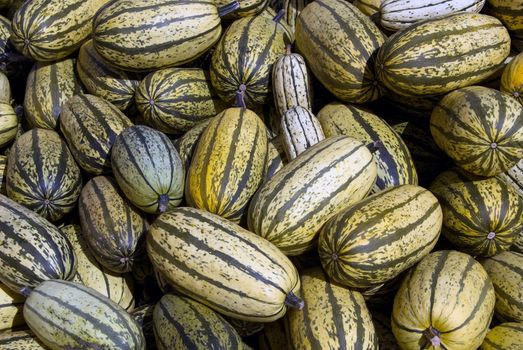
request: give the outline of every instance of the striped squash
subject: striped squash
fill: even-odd
[[[270,79],[273,64],[285,51],[285,45],[283,33],[279,30],[276,22],[264,16],[252,16],[239,19],[230,25],[220,40],[212,56],[210,71],[211,82],[218,94],[227,104],[232,105],[237,97],[244,102],[238,101],[237,105],[242,106],[243,102],[249,108],[266,103],[271,88]]]
[[[421,96],[441,94],[463,87],[475,84],[487,78],[498,69],[510,52],[510,37],[505,27],[496,18],[481,14],[462,12],[442,17],[423,21],[410,26],[387,40],[384,45],[380,47],[376,61],[376,76],[382,85],[400,95],[412,95]]]
[[[145,338],[146,344],[146,349],[151,350],[157,350],[156,343],[153,326],[153,314],[156,303],[148,303],[136,308],[130,313],[131,315],[141,328]]]
[[[56,227],[48,221],[32,211],[13,201],[4,195],[0,195],[0,239],[3,243],[0,247],[0,281],[15,292],[25,295],[29,293],[30,289],[35,287],[45,280],[54,279],[71,279],[76,271],[76,257],[72,246],[68,239],[64,237]]]
[[[319,121],[308,109],[300,106],[290,107],[284,114],[281,121],[282,137],[284,142],[287,159],[292,160],[309,148],[326,138]]]
[[[50,280],[42,283],[31,292],[24,305],[24,316],[30,328],[42,342],[53,349],[93,349],[145,350],[145,339],[139,326],[129,314],[117,304],[94,290],[78,283],[58,280]]]
[[[436,196],[440,202],[443,210],[443,234],[458,249],[475,256],[492,256],[509,249],[519,233],[523,230],[523,198],[501,180],[497,178],[479,178],[468,175],[462,171],[455,169],[440,174],[431,185],[430,189]]]
[[[188,170],[195,150],[199,140],[202,134],[212,119],[208,119],[202,122],[201,122],[194,126],[182,136],[173,143],[181,159],[184,169]]]
[[[136,206],[146,213],[160,213],[179,205],[183,198],[185,172],[180,158],[174,146],[167,136],[161,132],[143,125],[134,125],[124,130],[116,139],[111,151],[111,165],[118,185],[127,198]]]
[[[6,103],[10,104],[12,99],[11,89],[9,81],[7,75],[2,72],[0,72],[0,103]],[[0,22],[1,24],[1,19]]]
[[[415,264],[428,254],[435,246],[441,231],[443,216],[441,207],[436,198],[430,191],[418,186],[404,185],[389,188],[356,203],[331,218],[323,227],[319,235],[318,250],[323,268],[334,281],[352,288],[369,288],[391,280]]]
[[[11,41],[17,50],[33,60],[46,62],[62,59],[76,51],[90,35],[92,30],[91,24],[96,11],[109,0],[33,0],[24,2],[16,11],[12,19],[12,30]]]
[[[136,92],[136,104],[146,124],[166,133],[184,133],[200,122],[213,117],[226,108],[225,104],[221,101],[212,87],[208,71],[197,68],[167,68],[150,73],[141,82]]]
[[[502,74],[500,85],[500,91],[506,92],[510,94],[515,98],[523,105],[523,53],[520,53],[509,62],[505,68]]]
[[[411,270],[403,281],[394,301],[392,316],[392,330],[401,349],[406,350],[433,349],[476,350],[481,344],[487,332],[493,313],[495,301],[495,295],[492,283],[482,266],[470,256],[459,252],[446,250],[432,253],[425,257],[415,268]]]
[[[267,143],[266,128],[261,119],[252,111],[241,108],[230,108],[223,111],[212,120],[201,136],[187,172],[186,191],[186,200],[192,206],[217,214],[233,221],[239,222],[249,201],[264,179],[265,165],[267,154]]]
[[[8,103],[0,102],[0,147],[4,147],[10,143],[14,140],[17,134],[18,130],[18,125],[19,121],[15,111],[12,106]]]
[[[149,71],[172,66],[180,65],[191,61],[204,53],[218,41],[222,32],[220,16],[230,10],[230,5],[225,9],[218,9],[213,0],[190,1],[186,0],[110,0],[96,15],[93,21],[93,40],[94,46],[100,56],[112,65],[121,69],[135,71]],[[236,3],[232,8],[238,8]]]
[[[272,85],[275,105],[280,117],[284,115],[286,111],[295,106],[300,106],[312,111],[312,86],[304,59],[300,54],[290,52],[290,47],[288,44],[286,54],[279,58],[274,64],[272,72]]]
[[[82,187],[82,180],[80,170],[63,139],[53,130],[34,128],[17,138],[11,149],[8,162],[6,187],[8,196],[12,199],[51,221],[57,221],[72,210],[75,206]]]
[[[515,321],[510,323],[503,323],[495,327],[488,332],[479,350],[519,350],[523,342],[523,322],[516,323]]]
[[[97,176],[90,180],[83,188],[79,200],[79,209],[80,219],[83,235],[97,261],[106,268],[114,272],[121,273],[131,271],[136,260],[142,259],[143,248],[141,241],[143,235],[147,229],[147,222],[140,212],[129,203],[120,193],[114,179],[104,176]]]
[[[301,12],[308,4],[312,2],[312,0],[283,0],[283,9],[285,12],[284,18],[293,33],[295,32],[297,20]]]
[[[248,226],[250,230],[273,243],[287,255],[299,255],[315,246],[319,230],[327,220],[345,207],[362,199],[368,194],[376,179],[376,167],[370,152],[362,143],[345,136],[339,136],[326,139],[313,146],[289,163],[269,180],[262,185],[250,203],[248,215]]]
[[[117,137],[124,129],[133,125],[131,121],[118,109],[110,103],[96,96],[87,94],[85,95],[77,95],[71,98],[63,105],[62,112],[60,116],[60,128],[70,149],[73,156],[79,165],[87,172],[93,175],[97,175],[111,171],[110,156],[110,149]]]
[[[379,13],[381,4],[384,0],[355,0],[353,3],[361,12],[370,17],[378,13]]]
[[[266,166],[265,179],[263,182],[269,180],[288,163],[286,156],[284,152],[282,142],[280,138],[275,138],[268,142]]]
[[[414,2],[407,0],[383,0],[379,9],[381,25],[386,29],[392,31],[396,31],[410,26],[422,20],[432,19],[461,11],[475,13],[481,12],[486,0],[420,0]]]
[[[506,322],[523,322],[523,254],[515,252],[503,252],[499,254],[482,261],[482,264],[490,277],[494,286],[496,297],[495,313],[497,318]]]
[[[318,113],[318,117],[326,137],[330,137],[340,135],[346,135],[366,144],[379,141],[380,143],[373,155],[378,170],[378,174],[376,182],[372,190],[375,193],[389,187],[407,184],[417,185],[418,178],[415,166],[409,151],[407,147],[399,135],[383,120],[375,115],[357,107],[334,102],[323,107]]]
[[[80,81],[76,78],[75,67],[76,60],[72,59],[67,59],[56,62],[46,63],[39,62],[35,63],[27,78],[24,102],[24,112],[28,122],[31,127],[38,127],[51,129],[55,129],[58,125],[58,118],[61,112],[62,106],[68,99],[75,95],[83,92]]]
[[[3,155],[0,155],[0,194],[7,195],[6,184],[8,157]]]
[[[6,331],[0,333],[0,348],[3,350],[44,350],[49,349],[29,330],[18,330],[14,331]]]
[[[0,54],[5,54],[8,49],[7,45],[9,41],[11,34],[11,23],[8,19],[1,15],[0,16]]]
[[[289,332],[292,345],[294,349],[312,350],[317,349],[377,350],[378,346],[375,331],[370,314],[366,306],[363,296],[359,293],[330,282],[328,278],[320,267],[304,271],[300,276],[302,284],[301,294],[306,305],[303,310],[290,310],[288,316]]]
[[[375,328],[379,349],[388,350],[400,350],[400,349],[392,332],[391,318],[391,314],[386,310],[374,308],[370,307],[370,311],[372,318],[373,324]]]
[[[263,11],[259,13],[259,16],[263,16],[267,18],[275,21],[277,26],[278,30],[282,32],[286,44],[293,44],[295,40],[294,30],[290,26],[285,20],[282,16],[286,15],[280,11],[278,13],[270,7],[266,7]]]
[[[147,251],[152,263],[173,285],[177,290],[225,315],[248,321],[259,322],[270,322],[283,316],[288,307],[303,307],[303,301],[296,296],[300,288],[300,281],[297,271],[288,258],[276,247],[268,241],[217,215],[196,208],[176,208],[158,216],[151,226],[146,237]]]
[[[376,100],[379,96],[379,91],[376,87],[374,74],[369,68],[373,60],[370,55],[384,43],[384,36],[372,21],[346,0],[317,0],[306,6],[298,18],[296,26],[296,43],[298,51],[304,56],[310,69],[322,84],[338,99],[344,102],[362,103]]]
[[[287,317],[273,322],[268,323],[264,326],[264,330],[259,334],[258,339],[259,350],[274,350],[291,349],[290,339],[288,337],[286,333],[285,326],[287,322]]]
[[[134,307],[135,301],[133,294],[133,281],[130,275],[125,275],[113,273],[102,266],[94,257],[82,233],[79,225],[66,225],[59,230],[67,237],[71,243],[75,252],[77,259],[77,272],[72,281],[82,284],[95,290],[118,304],[127,311],[131,311]]]
[[[239,4],[239,8],[229,13],[222,18],[226,20],[237,19],[243,17],[254,16],[258,14],[264,10],[268,6],[269,0],[238,0]],[[215,0],[216,6],[220,7],[225,6],[232,2],[229,0]]]
[[[430,123],[430,129],[436,143],[461,168],[473,174],[481,176],[495,176],[507,170],[516,164],[523,156],[523,131],[520,127],[523,123],[523,106],[508,95],[493,89],[477,86],[458,89],[450,93],[443,98],[432,112]]]
[[[501,20],[501,21],[509,30],[515,39],[523,40],[523,1],[519,0],[486,0],[486,10],[485,12]]]
[[[113,104],[122,111],[128,109],[134,102],[134,96],[140,82],[140,75],[114,68],[101,58],[95,49],[92,40],[89,40],[81,46],[76,63],[77,73],[79,78],[89,93],[102,98]]]
[[[156,305],[154,309],[153,318],[154,331],[158,350],[182,350],[189,349],[193,350],[222,349],[242,349],[241,338],[232,326],[219,315],[211,309],[204,305],[187,297],[173,294],[165,294]]]
[[[516,191],[520,197],[523,197],[523,159],[510,169],[503,173],[499,175],[499,178],[503,180],[506,184]],[[523,253],[523,232],[519,232],[514,239],[513,244],[510,249],[518,252]]]
[[[7,330],[16,328],[24,325],[25,321],[23,317],[23,304],[25,300],[25,297],[12,291],[6,286],[0,283],[0,332]],[[2,348],[1,344],[0,348]]]

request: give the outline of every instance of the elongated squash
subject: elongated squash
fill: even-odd
[[[196,208],[176,208],[157,217],[149,229],[147,237],[147,251],[153,265],[173,284],[177,291],[181,292],[223,314],[248,321],[261,322],[268,322],[281,318],[285,313],[288,306],[303,308],[303,301],[296,296],[300,288],[300,281],[297,271],[288,258],[276,247],[266,240],[217,215]]]
[[[239,8],[222,17],[226,20],[235,19],[243,17],[255,16],[264,10],[268,6],[269,0],[239,0]],[[215,2],[218,7],[226,6],[232,1],[228,0],[216,0]]]
[[[19,122],[15,111],[12,106],[8,103],[0,102],[0,147],[3,147],[9,144],[16,136],[19,128],[18,126]]]
[[[500,85],[500,91],[506,92],[510,94],[515,98],[523,105],[523,53],[520,53],[509,62],[505,68],[502,74]]]
[[[523,21],[522,17],[523,13],[523,1],[519,0],[486,0],[486,13],[499,19],[509,30],[514,37],[514,41],[523,39]]]
[[[25,321],[23,317],[23,304],[25,300],[25,297],[12,291],[6,285],[0,284],[0,331],[3,331],[16,328],[25,325]]]
[[[523,342],[523,322],[506,322],[508,323],[503,323],[495,327],[488,332],[480,348],[482,350],[496,350],[500,349],[507,350],[518,350]]]
[[[295,106],[286,111],[283,115],[281,123],[282,135],[285,147],[285,151],[287,155],[287,159],[292,160],[309,148],[326,138],[319,121],[309,110],[300,106]]]
[[[14,331],[7,331],[0,333],[0,348],[4,350],[44,350],[48,349],[37,337],[34,333],[29,330],[18,330]]]
[[[195,150],[199,140],[202,134],[205,129],[210,123],[211,119],[208,119],[202,122],[201,122],[194,126],[182,136],[175,141],[173,143],[182,161],[183,167],[186,170],[188,170]]]

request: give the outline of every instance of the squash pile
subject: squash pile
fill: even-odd
[[[107,350],[183,349],[342,350],[523,350],[523,0],[0,0],[0,349]]]

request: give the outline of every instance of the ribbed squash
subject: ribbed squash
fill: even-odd
[[[366,306],[365,301],[359,292],[351,290],[330,282],[327,275],[319,267],[303,272],[300,276],[302,284],[301,294],[306,306],[301,310],[290,310],[287,316],[291,342],[294,349],[347,349],[378,350],[375,331],[370,314]]]
[[[106,297],[90,288],[74,282],[54,280],[44,282],[32,291],[24,305],[24,316],[29,326],[42,342],[53,349],[106,349],[145,350],[145,341],[142,331],[134,319],[120,306]]]
[[[4,331],[24,325],[25,323],[22,312],[25,299],[22,295],[16,293],[11,290],[6,286],[0,283],[0,331]]]
[[[515,252],[503,252],[495,256],[489,258],[482,261],[483,266],[489,275],[493,283],[496,295],[496,302],[495,309],[496,317],[505,322],[523,322],[523,254]]]
[[[91,250],[82,234],[81,229],[79,225],[66,225],[59,230],[68,238],[72,245],[77,258],[77,272],[72,281],[80,283],[95,290],[101,294],[109,298],[126,310],[130,311],[134,308],[135,300],[133,294],[133,281],[130,275],[117,274],[106,269],[95,259]]]
[[[509,62],[505,68],[502,75],[500,85],[500,91],[506,92],[510,94],[515,98],[523,105],[523,53],[520,53]]]
[[[79,207],[80,221],[84,237],[98,262],[111,271],[119,273],[131,271],[136,259],[140,261],[143,250],[141,239],[147,228],[147,222],[140,212],[127,200],[119,193],[117,185],[113,179],[105,176],[97,176],[89,181],[83,188],[79,200]]]
[[[158,350],[180,350],[191,349],[196,350],[219,349],[241,349],[241,338],[232,326],[219,315],[211,309],[204,305],[187,297],[170,294],[165,294],[155,307],[153,316],[154,330],[157,341]]]
[[[238,0],[239,4],[239,8],[229,13],[222,18],[226,20],[235,19],[243,17],[253,16],[258,14],[261,12],[268,6],[269,0]],[[229,0],[215,0],[216,6],[220,7],[225,6],[232,2]]]
[[[48,349],[37,337],[34,333],[29,330],[18,330],[14,331],[7,331],[0,333],[0,347],[4,350],[44,350]]]
[[[148,71],[167,67],[180,65],[196,58],[205,52],[217,42],[221,34],[220,12],[213,0],[192,1],[186,0],[112,0],[97,13],[93,21],[93,41],[96,51],[110,64],[121,69],[135,71]]]
[[[6,103],[10,104],[11,102],[12,97],[10,84],[7,75],[1,72],[0,73],[0,103]]]
[[[460,88],[478,83],[487,78],[501,66],[510,51],[510,38],[507,30],[496,18],[481,14],[461,12],[421,22],[412,25],[387,40],[384,45],[380,47],[376,61],[376,75],[381,85],[401,95],[414,96],[423,96],[441,94]]]
[[[283,10],[285,11],[284,18],[293,33],[295,33],[296,23],[301,12],[308,4],[312,2],[312,0],[283,0]]]
[[[80,170],[66,144],[54,130],[34,128],[17,138],[10,151],[7,172],[7,180],[6,187],[8,196],[12,199],[41,215],[51,221],[57,221],[72,210],[76,203],[82,187],[82,182]]]
[[[380,9],[381,4],[384,0],[355,0],[353,3],[358,9],[366,15],[370,17],[378,13]]]
[[[345,136],[339,136],[326,139],[313,146],[289,163],[269,180],[262,185],[250,203],[248,215],[248,226],[251,231],[270,241],[288,255],[299,255],[315,246],[319,230],[327,220],[345,207],[362,199],[368,194],[376,179],[376,167],[371,154],[364,144]]]
[[[141,328],[145,338],[146,342],[146,350],[157,350],[153,327],[153,314],[156,303],[148,303],[150,304],[145,304],[135,309],[130,313],[131,315]]]
[[[179,205],[183,197],[185,172],[180,158],[174,146],[167,136],[159,131],[143,125],[135,125],[124,130],[117,138],[111,150],[111,165],[117,182],[123,193],[135,206],[148,213],[160,213]]]
[[[361,103],[376,100],[379,96],[379,92],[376,86],[374,74],[371,68],[373,60],[370,56],[384,43],[384,36],[373,22],[353,5],[346,0],[316,0],[305,7],[298,18],[296,26],[296,43],[298,51],[304,56],[310,69],[322,84],[338,99],[345,102]]]
[[[481,264],[468,255],[463,253],[448,250],[435,252],[428,255],[414,268],[410,271],[403,281],[394,301],[392,317],[392,330],[401,349],[406,350],[433,349],[476,350],[481,344],[487,332],[493,313],[495,301],[494,289],[491,281]]]
[[[264,182],[271,179],[278,171],[282,169],[284,165],[288,163],[283,147],[282,142],[280,138],[276,138],[268,141],[268,146],[266,166],[266,171],[265,178]]]
[[[443,210],[443,234],[458,249],[475,256],[492,256],[509,249],[517,236],[523,229],[523,199],[513,189],[497,178],[479,178],[468,175],[462,171],[455,169],[440,174],[431,185],[430,189],[436,196],[440,202]]]
[[[185,170],[188,170],[195,150],[199,140],[202,134],[205,129],[210,123],[211,119],[208,119],[200,123],[199,123],[193,127],[182,136],[175,141],[173,143],[178,152]]]
[[[210,73],[212,85],[223,100],[231,106],[239,94],[243,97],[243,102],[249,108],[266,103],[271,88],[270,81],[273,63],[285,52],[285,43],[283,34],[275,21],[264,16],[252,16],[236,20],[230,25],[220,40],[212,56]]]
[[[286,15],[280,11],[278,13],[272,8],[268,6],[264,10],[259,13],[259,16],[263,16],[269,19],[276,21],[277,29],[283,33],[285,44],[293,44],[295,40],[294,30],[290,26],[285,20],[282,16]]]
[[[32,211],[13,201],[4,195],[0,195],[0,239],[3,243],[0,247],[0,264],[2,268],[0,272],[0,281],[17,293],[27,295],[30,289],[49,279],[71,279],[76,271],[76,257],[72,246],[68,239],[64,237],[56,227],[48,221]]]
[[[428,254],[435,246],[441,230],[443,215],[440,205],[434,195],[422,187],[410,185],[402,185],[389,188],[354,204],[331,218],[323,227],[319,235],[318,249],[322,265],[327,273],[334,281],[352,288],[369,288],[391,280],[415,264]]]
[[[12,106],[8,103],[4,102],[0,102],[0,147],[3,147],[7,145],[16,137],[18,130],[18,118]]]
[[[459,89],[450,93],[441,100],[432,113],[430,124],[430,129],[435,141],[458,166],[473,174],[481,176],[495,176],[507,170],[516,164],[523,156],[523,127],[523,106],[508,95],[493,89],[477,86]]]
[[[282,137],[284,142],[284,147],[288,160],[296,159],[295,158],[309,148],[326,138],[319,121],[309,110],[300,106],[295,106],[287,110],[283,115],[281,122]]]
[[[303,302],[296,295],[301,287],[297,271],[288,258],[276,247],[266,240],[217,215],[196,208],[176,208],[160,215],[152,224],[147,235],[147,251],[152,263],[169,281],[179,291],[223,314],[243,320],[258,322],[269,322],[282,317],[289,306],[296,307],[303,307]]]
[[[6,181],[8,157],[3,155],[0,155],[0,194],[6,195],[7,194],[6,187]]]
[[[416,169],[409,151],[407,147],[400,137],[384,120],[373,114],[356,107],[335,102],[323,107],[318,113],[318,118],[326,137],[331,137],[341,135],[345,135],[355,139],[363,143],[368,144],[378,141],[380,142],[373,155],[378,171],[377,179],[372,191],[375,193],[389,187],[407,184],[417,185],[418,179]]]
[[[203,133],[199,141],[187,173],[186,194],[187,201],[193,206],[217,214],[238,223],[243,214],[249,201],[264,179],[265,165],[267,154],[267,141],[266,128],[261,119],[252,111],[240,108],[230,108],[225,110],[213,119]]]
[[[501,20],[501,21],[509,30],[515,39],[523,40],[523,0],[486,0],[486,10],[485,12]]]
[[[9,39],[11,35],[11,24],[10,20],[5,17],[1,15],[0,16],[0,54],[2,54],[6,53],[6,48],[9,41]]]
[[[77,95],[71,98],[63,105],[63,109],[60,118],[60,128],[75,159],[80,166],[90,174],[97,175],[111,170],[110,157],[110,149],[117,137],[124,129],[133,125],[131,121],[118,109],[110,103],[96,96],[86,94],[84,95]]]
[[[55,129],[58,125],[58,118],[61,112],[62,106],[68,99],[75,95],[83,93],[83,89],[80,82],[76,76],[75,69],[76,60],[72,59],[66,59],[64,60],[48,63],[39,62],[35,63],[27,78],[24,102],[24,114],[31,126],[51,129]]]
[[[518,350],[521,348],[521,344],[523,344],[523,323],[510,322],[508,323],[503,323],[495,327],[488,332],[480,348],[482,350]]]
[[[78,76],[88,92],[93,95],[103,98],[114,105],[122,111],[130,107],[134,102],[134,96],[140,82],[140,77],[136,74],[118,69],[114,68],[102,59],[95,49],[91,39],[81,46],[76,63],[77,72]]]
[[[212,87],[208,71],[197,68],[167,68],[150,73],[141,82],[136,93],[136,103],[145,123],[163,132],[176,134],[186,132],[200,122],[213,117],[225,109],[226,105],[221,101]]]
[[[12,19],[12,32],[11,41],[18,50],[26,56],[37,61],[55,61],[74,53],[90,35],[92,30],[91,24],[96,11],[109,0],[33,0],[24,2],[16,11]]]

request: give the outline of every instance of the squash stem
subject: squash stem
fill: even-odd
[[[236,10],[240,7],[240,5],[239,1],[236,0],[226,5],[219,7],[218,10],[219,17],[222,17],[226,15],[231,13]]]
[[[287,56],[292,54],[292,50],[291,49],[292,45],[290,44],[286,44],[286,54]]]
[[[280,9],[276,15],[273,19],[273,21],[277,23],[282,19],[285,14],[285,10],[284,9]]]
[[[383,147],[383,143],[379,140],[375,140],[377,141],[373,141],[366,146],[369,150],[371,153],[375,153],[378,150]]]
[[[441,344],[440,332],[436,329],[431,326],[428,329],[423,332],[424,335],[433,347],[439,347]]]
[[[19,292],[22,295],[27,298],[31,293],[32,292],[32,288],[29,287],[29,286],[25,286],[21,288]]]
[[[246,84],[241,84],[236,92],[236,106],[243,108],[246,108],[245,99]]]
[[[304,306],[304,301],[293,293],[291,292],[289,292],[286,297],[285,300],[285,305],[290,307],[295,308],[299,310],[302,310]]]
[[[169,196],[166,194],[162,194],[159,196],[158,203],[158,210],[160,213],[164,213],[167,210],[169,201]]]

